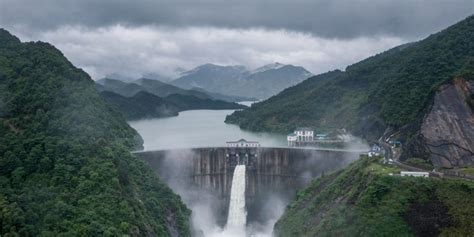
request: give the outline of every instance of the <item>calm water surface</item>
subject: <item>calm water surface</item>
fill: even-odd
[[[251,132],[242,130],[237,126],[224,123],[226,115],[230,114],[235,110],[192,110],[182,112],[176,117],[131,121],[129,123],[132,127],[136,129],[143,138],[145,150],[153,150],[175,148],[211,147],[224,146],[226,141],[234,141],[243,138],[247,140],[258,141],[264,146],[286,146],[286,137],[281,134]]]

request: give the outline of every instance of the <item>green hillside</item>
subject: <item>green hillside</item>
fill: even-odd
[[[164,98],[165,100],[170,102],[174,104],[183,111],[185,110],[189,110],[210,109],[215,110],[238,109],[242,109],[247,108],[247,106],[231,102],[227,102],[219,100],[207,99],[200,99],[194,96],[190,96],[177,94],[173,94]]]
[[[287,207],[284,214],[275,226],[276,236],[439,236],[470,236],[474,227],[472,216],[474,212],[474,184],[469,181],[446,180],[434,178],[423,178],[391,176],[399,171],[396,167],[381,164],[382,159],[365,157],[353,163],[343,170],[314,180],[308,187],[297,194],[297,198]]]
[[[201,88],[192,88],[188,90],[177,87],[173,85],[156,80],[144,78],[139,79],[132,82],[124,82],[116,79],[104,78],[96,81],[96,86],[99,91],[107,91],[116,93],[126,97],[131,97],[135,95],[141,91],[149,93],[159,97],[165,97],[173,94],[177,94],[198,97],[196,98],[205,99],[220,100],[228,102],[233,102],[255,100],[254,98],[243,97],[239,96],[225,95],[206,91]]]
[[[233,102],[228,102],[220,100],[215,100],[207,98],[200,98],[190,95],[173,94],[163,98],[147,92],[141,91],[130,97],[126,97],[109,91],[102,91],[100,94],[107,104],[116,109],[128,120],[133,120],[155,118],[175,116],[178,116],[178,112],[188,110],[209,109],[213,110],[230,109],[242,109],[247,107]]]
[[[131,155],[130,151],[141,147],[142,140],[133,129],[129,127],[119,113],[107,106],[96,91],[94,83],[87,74],[73,66],[59,51],[49,44],[40,42],[23,43],[3,29],[0,29],[0,236],[119,236],[123,235],[142,236],[167,236],[173,234],[189,235],[188,220],[190,212],[172,191],[156,178],[146,165]]]
[[[103,91],[99,93],[103,99],[111,106],[116,108],[127,120],[131,120],[153,118],[166,117],[173,116],[177,116],[180,109],[172,103],[169,102],[160,97],[154,95],[143,91],[138,92],[138,93],[131,97],[125,97],[116,93],[108,91]]]
[[[226,122],[237,124],[243,128],[253,130],[287,132],[299,126],[311,126],[320,130],[330,130],[336,128],[346,128],[356,134],[374,138],[380,136],[388,125],[395,128],[410,124],[415,124],[424,113],[432,97],[433,91],[441,84],[446,82],[459,75],[472,79],[474,68],[474,17],[472,16],[463,21],[421,41],[400,46],[364,60],[348,67],[345,72],[331,72],[313,77],[265,101],[255,104],[251,108],[237,112],[227,117]],[[323,80],[329,76],[332,80]]]

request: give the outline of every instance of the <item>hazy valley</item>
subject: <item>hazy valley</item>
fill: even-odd
[[[417,4],[397,1],[355,3],[339,1],[332,3],[302,1],[290,3],[285,1],[268,2],[143,2],[104,1],[95,5],[54,1],[40,4],[30,1],[0,0],[0,236],[173,236],[218,237],[251,236],[268,237],[307,236],[471,236],[474,232],[474,50],[474,4],[460,0],[455,3],[421,1]],[[35,8],[38,14],[25,14]]]

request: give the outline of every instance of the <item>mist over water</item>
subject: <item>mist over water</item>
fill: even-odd
[[[283,134],[267,133],[260,133],[241,130],[238,126],[224,123],[226,115],[230,114],[235,110],[193,110],[182,112],[176,117],[132,121],[128,123],[137,130],[144,140],[144,150],[154,150],[180,148],[213,147],[220,147],[225,146],[225,141],[235,141],[243,138],[247,140],[259,141],[262,146],[270,147],[286,147],[286,138]]]

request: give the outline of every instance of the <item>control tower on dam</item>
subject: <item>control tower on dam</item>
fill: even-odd
[[[180,194],[179,188],[187,187],[182,192],[193,189],[202,191],[218,200],[215,207],[221,210],[220,215],[226,216],[229,200],[233,173],[237,164],[246,164],[246,182],[245,195],[248,214],[248,221],[262,221],[266,218],[260,214],[265,206],[266,200],[277,197],[287,203],[293,198],[297,191],[305,187],[312,179],[321,175],[341,168],[359,157],[360,152],[336,150],[321,150],[313,149],[260,147],[259,145],[245,146],[234,146],[227,144],[227,147],[202,148],[150,151],[134,153],[148,163],[158,176]],[[193,197],[199,199],[202,195]]]

